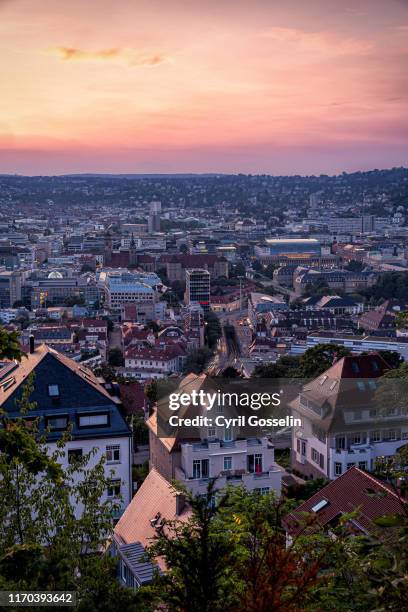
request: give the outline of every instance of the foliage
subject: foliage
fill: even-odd
[[[117,348],[112,348],[109,350],[108,357],[108,362],[110,366],[116,367],[120,367],[124,365],[124,358],[121,349]]]
[[[0,590],[69,590],[78,592],[80,610],[114,610],[119,601],[124,610],[141,610],[139,596],[122,588],[116,579],[114,561],[101,554],[113,531],[113,517],[119,508],[120,500],[103,499],[109,480],[104,468],[104,459],[94,463],[95,449],[64,467],[62,463],[70,433],[62,435],[52,452],[47,444],[47,430],[43,431],[40,418],[30,417],[35,405],[29,401],[34,382],[29,379],[17,404],[19,416],[11,418],[6,414],[1,414],[0,491]]]
[[[361,272],[364,268],[364,264],[361,262],[357,260],[351,260],[346,264],[345,269],[352,272],[357,272],[357,273]]]
[[[7,359],[21,361],[23,354],[21,350],[21,346],[19,340],[19,335],[17,331],[8,332],[4,328],[0,326],[0,359]]]
[[[205,336],[207,345],[211,349],[215,348],[218,340],[221,337],[222,333],[221,325],[218,316],[212,312],[208,312],[205,316]]]
[[[385,300],[395,298],[401,300],[408,300],[408,286],[406,272],[386,272],[381,274],[374,285],[364,291],[364,294],[368,299],[373,298],[378,302],[380,300]]]
[[[213,353],[208,347],[201,347],[201,348],[191,351],[187,356],[184,368],[184,374],[192,373],[199,374],[203,372],[209,361]]]
[[[252,377],[257,378],[314,378],[318,376],[333,365],[337,361],[343,357],[351,354],[349,350],[341,346],[333,344],[319,344],[310,348],[302,356],[282,356],[276,363],[264,364],[257,366],[252,373]]]

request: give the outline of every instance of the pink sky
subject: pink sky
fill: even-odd
[[[58,174],[68,172],[242,172],[282,174],[328,173],[407,164],[408,137],[407,114],[408,0],[133,0],[0,0],[0,172],[35,174]]]

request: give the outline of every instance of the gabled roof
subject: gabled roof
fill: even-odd
[[[114,529],[114,535],[116,542],[120,545],[138,542],[145,548],[152,544],[156,531],[156,527],[161,519],[187,521],[191,515],[191,509],[187,505],[177,514],[178,503],[177,498],[178,494],[174,487],[153,467],[121,517]],[[159,566],[164,567],[163,562],[159,560]]]
[[[335,480],[331,482],[291,512],[285,520],[286,530],[292,535],[296,535],[301,531],[306,513],[314,513],[320,526],[328,526],[340,516],[358,510],[357,517],[352,522],[353,527],[359,532],[368,533],[375,531],[374,520],[382,516],[402,513],[405,502],[401,500],[398,494],[387,484],[379,480],[370,474],[356,467],[352,467]]]
[[[355,355],[343,357],[316,378],[303,386],[301,396],[316,406],[325,407],[323,416],[303,407],[299,396],[292,405],[298,413],[319,424],[326,432],[339,427],[346,429],[343,412],[344,409],[361,408],[365,406],[369,406],[372,402],[375,391],[374,385],[365,384],[364,380],[377,379],[390,369],[384,359],[377,353],[363,355]]]
[[[77,438],[104,437],[113,435],[124,436],[130,436],[130,431],[120,411],[117,399],[110,396],[92,372],[81,364],[76,362],[45,345],[41,345],[22,359],[21,363],[9,362],[14,364],[14,369],[10,370],[9,364],[0,369],[0,406],[11,416],[18,416],[19,410],[16,401],[21,398],[24,386],[30,374],[34,373],[33,390],[29,400],[35,403],[35,408],[30,412],[30,416],[37,417],[48,417],[64,415],[72,427],[72,437]],[[79,427],[78,422],[79,414],[101,413],[108,414],[108,425],[101,427]],[[57,387],[57,395],[50,394],[49,386]],[[62,432],[51,432],[49,438],[58,437]]]

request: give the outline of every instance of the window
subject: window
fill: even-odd
[[[232,468],[232,457],[230,456],[226,456],[228,457],[224,457],[224,470],[231,470]]]
[[[79,415],[79,427],[105,426],[109,425],[108,424],[108,413],[99,414]]]
[[[317,450],[313,448],[311,450],[311,457],[313,462],[318,463],[319,461],[319,454]]]
[[[261,495],[265,495],[269,494],[270,489],[268,488],[270,487],[264,487],[260,488],[256,488],[253,490]]]
[[[357,387],[359,390],[360,391],[365,391],[365,383],[362,381],[357,381]]]
[[[222,414],[223,412],[223,406],[218,404],[217,403],[216,409],[216,413],[218,414]]]
[[[233,437],[233,432],[232,427],[225,427],[224,430],[224,441],[232,441]]]
[[[120,445],[112,445],[106,447],[106,455],[107,463],[116,463],[120,462]]]
[[[121,486],[121,481],[119,480],[111,480],[107,488],[107,497],[112,498],[120,496]]]
[[[353,373],[357,374],[361,371],[360,370],[358,363],[354,361],[352,361],[352,369]]]
[[[340,437],[336,437],[336,449],[339,450],[344,450],[346,446],[346,441],[345,436],[338,436]]]
[[[262,473],[262,454],[252,454],[247,456],[247,468],[248,472],[259,474],[257,473]]]
[[[301,440],[297,439],[297,452],[300,453],[300,441]]]
[[[355,410],[353,413],[353,420],[361,420],[362,416],[362,410]]]
[[[209,474],[209,460],[207,459],[201,459],[203,460],[197,459],[199,460],[193,460],[193,478],[195,479],[208,478]]]
[[[209,427],[208,430],[207,435],[209,439],[217,438],[216,437],[216,428],[214,427]]]
[[[347,463],[347,469],[349,469],[355,466],[355,463],[353,462],[349,463]]]
[[[319,459],[319,464],[320,468],[324,469],[324,455],[321,453],[320,452]]]
[[[121,573],[122,579],[125,584],[128,584],[129,580],[131,577],[131,573],[129,569],[126,564],[122,561],[121,562],[121,567],[122,571]]]
[[[83,452],[81,448],[77,448],[79,449],[68,449],[68,454],[67,452],[68,459],[68,463],[70,464],[74,463],[79,460],[82,456]]]
[[[361,434],[359,433],[355,433],[357,434],[352,434],[351,439],[351,444],[360,444],[361,442]]]
[[[302,456],[306,456],[306,442],[304,441],[302,441],[302,452]]]
[[[336,476],[338,476],[342,474],[342,463],[338,462],[335,462],[334,467],[334,471]]]
[[[68,419],[67,415],[62,415],[58,416],[52,417],[47,417],[46,420],[46,427],[53,431],[66,429],[68,423]]]
[[[375,381],[371,380],[369,382],[368,380],[368,385],[370,389],[375,390],[377,386],[377,383]]]
[[[381,433],[381,431],[372,431],[370,434],[370,438],[371,442],[380,442],[382,438]]]
[[[361,461],[358,463],[358,467],[362,470],[367,470],[367,461]]]
[[[60,396],[59,387],[59,385],[55,384],[51,384],[53,385],[48,385],[48,395],[53,398],[56,398]]]
[[[393,441],[397,440],[398,438],[398,434],[396,430],[390,430],[386,432],[384,432],[384,440]]]

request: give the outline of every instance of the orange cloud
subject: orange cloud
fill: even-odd
[[[165,61],[165,56],[158,54],[141,54],[135,50],[131,49],[110,48],[93,51],[90,51],[78,48],[61,46],[55,50],[58,56],[65,61],[102,61],[118,59],[124,61],[130,65],[144,65],[155,66]]]

